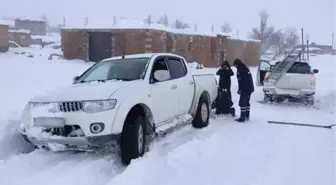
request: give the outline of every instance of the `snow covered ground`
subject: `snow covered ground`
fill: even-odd
[[[249,124],[237,124],[229,117],[223,117],[211,120],[209,127],[201,130],[196,130],[188,126],[153,143],[151,151],[142,158],[135,160],[126,168],[121,165],[117,156],[112,154],[72,153],[67,152],[53,153],[42,151],[34,151],[28,154],[32,149],[24,145],[18,134],[18,121],[21,111],[30,97],[36,93],[71,83],[73,76],[80,74],[92,64],[76,61],[54,60],[46,60],[49,54],[43,53],[37,54],[45,50],[31,51],[36,55],[33,59],[20,55],[15,55],[13,51],[6,54],[0,54],[0,101],[2,105],[0,109],[0,184],[9,185],[69,184],[92,185],[159,185],[183,185],[188,184],[199,185],[332,185],[336,184],[335,176],[336,172],[335,130],[266,124],[268,120],[297,122],[308,124],[330,125],[335,123],[335,70],[336,58],[329,56],[317,56],[311,58],[312,66],[321,70],[317,77],[317,83],[316,106],[310,108],[295,104],[260,104],[256,102],[264,97],[261,89],[257,87],[251,101],[251,120]],[[232,92],[237,92],[237,83],[234,76]],[[234,103],[238,101],[238,96],[233,93]],[[251,69],[255,75],[256,70]],[[235,106],[238,111],[237,102]]]

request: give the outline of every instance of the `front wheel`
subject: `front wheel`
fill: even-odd
[[[132,113],[131,114],[127,116],[124,127],[120,144],[121,154],[121,160],[124,165],[129,165],[132,159],[135,159],[142,156],[145,152],[146,140],[145,133],[146,129],[146,120],[145,116]]]
[[[207,126],[208,126],[209,122],[210,114],[209,103],[207,98],[203,96],[202,96],[199,101],[198,106],[194,120],[192,122],[192,126],[195,128],[203,128]]]

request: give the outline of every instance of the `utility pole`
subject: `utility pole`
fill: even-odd
[[[304,49],[304,31],[303,28],[301,28],[302,46],[303,48]],[[302,55],[302,59],[304,59],[304,54],[301,54]],[[303,51],[304,51],[304,50]]]
[[[306,38],[306,39],[307,45],[306,43],[307,53],[307,59],[309,62],[309,36],[307,33]]]
[[[334,37],[334,32],[332,35],[332,49],[334,49],[334,40],[335,42]]]
[[[66,19],[64,15],[63,17],[63,27],[67,26],[66,25]]]

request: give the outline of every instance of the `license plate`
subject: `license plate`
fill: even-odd
[[[49,128],[57,128],[64,127],[65,125],[65,119],[61,117],[35,117],[37,118],[33,118],[34,127],[35,126]]]
[[[277,89],[277,93],[279,94],[283,94],[296,95],[298,94],[298,91],[297,90],[287,89]]]

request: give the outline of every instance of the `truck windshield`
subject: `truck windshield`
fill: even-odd
[[[124,59],[110,60],[102,61],[92,67],[81,76],[77,82],[80,83],[94,81],[101,81],[103,82],[109,80],[116,80],[129,81],[136,80],[141,78],[145,71],[146,66],[149,60],[149,58],[145,57],[147,58],[136,58]]]

